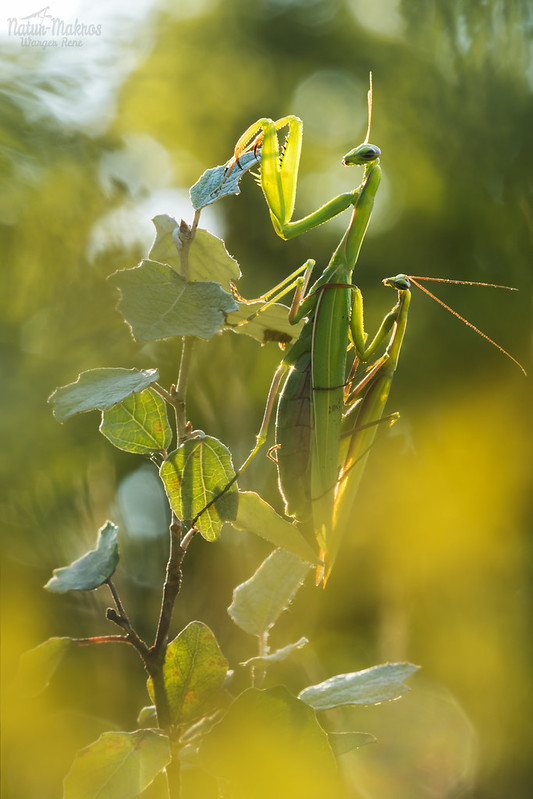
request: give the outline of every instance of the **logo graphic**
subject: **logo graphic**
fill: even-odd
[[[60,47],[82,47],[85,40],[100,36],[102,32],[102,25],[82,22],[76,17],[74,21],[67,20],[53,15],[51,6],[46,6],[24,17],[11,17],[7,19],[8,27],[8,36],[18,37],[22,47],[37,47],[41,48]]]

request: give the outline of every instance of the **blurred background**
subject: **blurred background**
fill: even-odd
[[[83,636],[115,632],[102,616],[110,600],[103,588],[87,596],[49,594],[41,590],[54,568],[68,563],[94,545],[96,530],[109,518],[120,524],[122,555],[115,582],[141,634],[153,636],[167,551],[167,521],[155,471],[148,463],[113,449],[98,433],[98,413],[82,415],[58,426],[46,401],[53,389],[95,366],[159,367],[164,385],[176,380],[179,349],[174,341],[137,346],[115,308],[116,294],[104,278],[116,269],[134,266],[147,252],[154,234],[150,218],[161,212],[192,221],[188,190],[206,168],[226,162],[240,133],[257,118],[298,114],[304,121],[304,142],[297,202],[298,217],[360,182],[361,173],[341,167],[341,157],[366,136],[368,74],[373,71],[374,101],[371,141],[381,146],[384,178],[355,278],[365,297],[367,330],[374,330],[395,299],[380,281],[399,272],[510,284],[520,293],[456,286],[440,289],[440,295],[531,369],[533,186],[533,4],[528,0],[187,0],[53,2],[46,12],[64,23],[94,24],[93,33],[77,37],[24,35],[23,25],[44,19],[39,2],[8,0],[2,10],[1,161],[2,280],[0,330],[2,362],[2,520],[3,791],[6,799],[56,799],[75,752],[107,729],[135,729],[138,709],[147,702],[143,671],[132,649],[108,646],[78,649],[61,665],[47,693],[30,702],[10,689],[20,653],[53,635]],[[348,782],[366,799],[527,799],[533,791],[532,712],[531,378],[457,320],[415,289],[406,338],[388,409],[401,411],[401,421],[379,437],[363,482],[357,518],[325,592],[304,587],[272,639],[280,647],[305,634],[312,643],[271,676],[298,691],[305,684],[386,661],[409,660],[423,666],[407,697],[385,706],[351,710],[328,721],[332,727],[372,732],[380,741],[342,759]],[[280,351],[228,333],[196,346],[189,403],[192,424],[223,439],[240,463],[253,444]],[[287,244],[274,235],[261,194],[249,178],[241,194],[204,210],[200,224],[221,236],[243,270],[240,293],[256,297],[311,256],[324,267],[347,222],[343,217]],[[228,527],[217,544],[195,541],[188,554],[184,588],[175,612],[174,634],[195,617],[209,624],[233,664],[256,653],[226,613],[234,586],[250,576],[268,551],[261,543]],[[261,453],[241,481],[281,508],[274,467]]]

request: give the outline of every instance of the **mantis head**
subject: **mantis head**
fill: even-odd
[[[377,160],[381,154],[380,150],[377,146],[364,142],[345,155],[342,161],[343,165],[367,165]]]
[[[399,291],[405,291],[410,289],[411,284],[410,280],[408,276],[403,274],[399,274],[394,277],[387,278],[382,281],[385,286],[391,287]]]

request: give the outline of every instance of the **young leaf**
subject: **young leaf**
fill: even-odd
[[[276,342],[282,345],[289,344],[298,337],[304,324],[303,320],[295,324],[289,323],[289,308],[281,303],[274,303],[245,324],[243,323],[264,306],[265,302],[261,300],[247,303],[239,303],[238,310],[228,315],[225,325],[233,332],[250,336],[263,344],[270,342]]]
[[[207,436],[187,440],[165,460],[160,469],[160,473],[171,507],[179,518],[191,524],[201,512],[195,524],[202,536],[209,541],[214,541],[219,537],[223,522],[235,520],[238,506],[238,490],[235,483],[204,511],[207,505],[221,493],[235,476],[229,451],[218,439]]]
[[[53,412],[56,419],[63,421],[73,415],[92,410],[106,410],[131,395],[142,391],[159,378],[157,369],[142,370],[118,368],[99,368],[82,372],[75,382],[55,389],[48,399],[53,406]]]
[[[97,741],[78,752],[71,768],[65,778],[63,799],[132,799],[140,795],[169,762],[171,757],[169,741],[167,737],[152,730],[139,730],[134,732],[109,732],[102,734]]]
[[[245,691],[236,698],[223,719],[206,737],[199,750],[200,760],[206,769],[230,784],[232,797],[291,799],[298,797],[313,799],[345,795],[337,793],[336,766],[325,731],[319,726],[313,711],[289,693],[285,687],[279,686],[263,691],[252,688]]]
[[[128,452],[148,455],[155,451],[165,451],[172,441],[172,431],[168,421],[165,401],[152,389],[148,388],[137,394],[133,394],[102,413],[102,419],[99,430],[114,446]]]
[[[232,603],[228,609],[228,613],[236,624],[250,634],[260,636],[267,632],[275,623],[281,614],[289,605],[309,570],[310,564],[290,553],[283,550],[276,550],[264,561],[252,577],[234,590]]]
[[[361,732],[352,732],[336,733],[328,732],[328,739],[331,747],[336,757],[340,756],[368,744],[376,742],[377,739],[372,734]]]
[[[140,266],[115,272],[107,278],[121,290],[121,297],[118,306],[137,341],[148,341],[176,336],[189,335],[209,339],[221,328],[228,313],[237,310],[238,306],[231,294],[223,290],[220,284],[210,281],[189,282],[168,265],[144,259]]]
[[[19,669],[16,678],[16,689],[26,696],[33,698],[44,691],[68,649],[73,645],[69,637],[53,637],[43,643],[21,655]]]
[[[274,509],[255,492],[241,492],[239,494],[239,505],[236,519],[232,522],[233,526],[240,530],[251,532],[270,542],[276,547],[280,547],[295,555],[299,558],[310,563],[316,563],[317,555],[300,532],[297,527],[279,516]]]
[[[226,165],[220,165],[205,171],[196,183],[190,188],[190,199],[196,211],[227,195],[240,193],[239,182],[244,173],[260,162],[260,153],[249,152],[242,155],[239,159],[239,164],[235,163],[231,171],[227,170]]]
[[[228,667],[228,662],[224,657],[212,632],[205,624],[194,620],[168,645],[163,670],[165,685],[173,723],[177,725],[187,725],[212,712],[219,706],[222,699],[222,690]],[[148,690],[153,700],[153,687],[151,677],[148,681]]]
[[[419,667],[410,663],[405,662],[379,665],[359,672],[337,675],[319,684],[308,687],[299,693],[299,698],[316,710],[324,710],[346,705],[363,705],[378,704],[382,702],[395,699],[411,689],[402,682],[417,671]]]
[[[118,541],[118,527],[108,520],[99,530],[95,549],[88,552],[68,566],[53,570],[53,576],[43,588],[58,593],[64,593],[70,590],[92,590],[98,587],[111,577],[115,570],[119,560]]]
[[[275,651],[267,655],[253,657],[239,664],[244,666],[253,665],[259,666],[266,665],[276,662],[280,662],[285,660],[295,651],[304,647],[308,642],[308,638],[302,637],[297,641]]]

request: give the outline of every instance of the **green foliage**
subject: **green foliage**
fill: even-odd
[[[136,340],[142,342],[177,336],[196,336],[207,340],[217,333],[224,323],[227,314],[238,309],[237,304],[230,294],[222,289],[220,285],[211,281],[189,282],[168,265],[144,259],[140,266],[115,272],[108,279],[121,290],[120,309]]]
[[[253,635],[262,636],[272,628],[283,611],[287,609],[309,571],[310,565],[291,553],[284,550],[276,550],[264,561],[252,577],[234,590],[232,603],[228,611],[234,622],[245,631]]]
[[[134,732],[106,732],[95,742],[79,752],[69,772],[65,778],[63,799],[133,799],[141,794],[170,760],[170,748],[168,738],[152,730],[142,730]]]
[[[276,513],[272,507],[255,492],[241,491],[239,495],[239,502],[237,515],[232,524],[238,529],[255,533],[277,547],[281,547],[298,558],[313,564],[316,560],[316,554],[296,526],[288,522]]]
[[[44,587],[48,590],[57,593],[64,593],[71,590],[92,590],[99,587],[112,576],[118,564],[119,559],[118,538],[118,526],[109,521],[99,529],[95,549],[90,551],[66,567],[55,569],[53,576]]]
[[[175,451],[170,454],[161,465],[160,474],[171,507],[179,518],[195,524],[202,536],[209,541],[214,541],[219,537],[223,522],[235,520],[238,504],[238,490],[236,484],[225,490],[235,476],[229,451],[221,442],[214,438],[203,435],[188,439]]]
[[[163,669],[163,675],[173,723],[178,726],[189,725],[217,709],[225,699],[222,690],[228,668],[228,662],[224,657],[212,632],[205,624],[196,621],[190,623],[167,647]],[[153,699],[153,684],[151,678],[148,682],[149,692]]]
[[[337,675],[319,684],[310,686],[300,692],[299,698],[317,710],[326,710],[345,705],[364,705],[375,704],[396,699],[410,689],[402,682],[415,673],[419,667],[409,663],[389,663],[353,673]]]
[[[153,389],[146,389],[139,393],[131,395],[102,413],[102,419],[99,430],[115,447],[132,453],[149,455],[153,452],[166,451],[172,440],[172,430],[169,424],[165,402]]]
[[[240,193],[239,182],[244,174],[259,163],[260,157],[252,152],[243,155],[230,171],[225,164],[206,170],[197,182],[190,188],[190,197],[194,208],[198,210],[227,195]]]
[[[56,389],[50,396],[48,400],[53,406],[54,415],[58,421],[64,421],[76,414],[97,409],[106,410],[122,400],[141,391],[159,379],[159,372],[155,369],[142,370],[117,368],[99,368],[82,372],[75,382]]]

